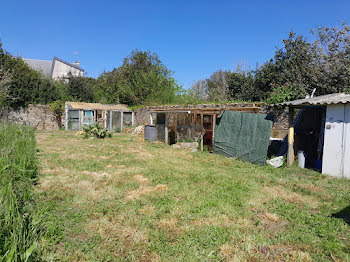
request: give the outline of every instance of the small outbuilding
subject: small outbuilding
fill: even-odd
[[[350,95],[343,93],[335,93],[311,98],[307,98],[278,104],[289,107],[289,124],[288,147],[288,158],[287,165],[292,166],[296,152],[305,152],[305,163],[306,167],[320,169],[325,174],[337,177],[350,178]],[[295,110],[299,110],[298,116],[294,119],[294,114]]]
[[[65,130],[80,130],[82,126],[97,123],[102,127],[108,129],[112,131],[122,131],[124,126],[134,126],[134,112],[125,105],[123,104],[115,104],[117,105],[94,103],[72,102],[65,102]]]

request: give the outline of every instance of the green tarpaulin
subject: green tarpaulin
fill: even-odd
[[[273,121],[264,114],[245,113],[241,112],[225,111],[220,118],[217,119],[217,124],[215,130],[213,148],[213,152],[221,154],[226,156],[238,158],[242,160],[251,162],[256,164],[265,165],[266,163],[267,152],[269,144],[269,140]]]

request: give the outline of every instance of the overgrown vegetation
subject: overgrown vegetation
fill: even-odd
[[[83,135],[84,138],[94,137],[98,138],[103,139],[107,137],[112,137],[112,133],[108,130],[100,126],[99,123],[95,123],[90,125],[85,125],[82,127]]]
[[[53,259],[59,261],[348,261],[350,257],[350,226],[335,216],[350,216],[347,211],[350,201],[350,181],[322,175],[316,172],[296,167],[278,169],[268,166],[263,167],[205,152],[192,153],[184,149],[174,149],[161,143],[144,143],[141,136],[132,136],[121,133],[108,140],[87,140],[65,132],[47,132],[39,131],[37,135],[40,162],[42,163],[43,174],[37,187],[41,203],[55,198],[54,215],[63,221],[65,232]]]
[[[29,127],[13,125],[0,124],[0,261],[33,261],[37,259],[42,247],[48,248],[48,247],[55,237],[55,225],[50,223],[47,219],[45,210],[37,207],[33,199],[33,184],[37,179],[37,160],[34,134],[34,130]]]

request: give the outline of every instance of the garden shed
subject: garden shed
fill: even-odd
[[[117,104],[113,105],[109,104],[92,103],[74,102],[65,102],[65,130],[80,130],[83,125],[88,125],[92,124],[97,123],[102,127],[108,129],[112,131],[122,131],[125,126],[134,126],[134,115],[133,111],[123,104]]]
[[[156,113],[157,139],[168,144],[174,144],[183,141],[201,141],[201,149],[206,146],[210,152],[213,148],[213,140],[215,133],[215,129],[217,118],[220,115],[225,111],[236,111],[250,113],[261,113],[262,109],[259,104],[251,103],[234,103],[236,104],[220,105],[212,105],[174,106],[173,107],[153,109],[152,113]]]
[[[295,152],[301,151],[305,153],[305,167],[315,169],[321,169],[322,173],[332,176],[350,178],[350,95],[343,93],[337,93],[281,103],[280,106],[289,106],[289,124],[288,147],[288,167],[294,163]],[[298,115],[294,121],[294,114],[295,110],[299,110]]]

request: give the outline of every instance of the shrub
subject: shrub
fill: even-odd
[[[272,104],[282,103],[283,102],[301,98],[306,96],[307,93],[305,92],[300,88],[296,86],[292,85],[288,85],[284,86],[274,86],[272,92],[266,102]]]
[[[111,137],[112,135],[112,133],[106,129],[101,127],[98,123],[95,123],[95,124],[83,126],[84,137],[86,138],[90,137],[94,137],[98,138],[103,139],[106,137]]]

